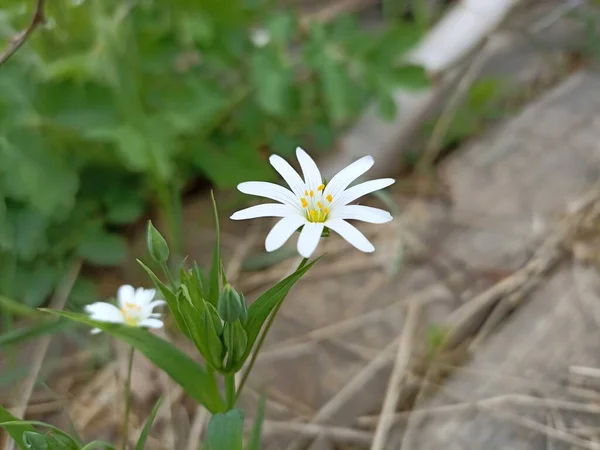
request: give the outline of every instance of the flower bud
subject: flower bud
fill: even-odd
[[[169,249],[166,241],[159,231],[155,228],[149,219],[147,230],[147,247],[150,254],[152,258],[156,263],[163,264],[168,260],[169,254]]]
[[[221,369],[223,365],[223,359],[225,355],[225,349],[215,327],[212,316],[208,308],[204,308],[201,314],[201,328],[208,355],[203,355],[210,365],[217,370]]]
[[[223,326],[221,318],[220,318],[217,310],[213,305],[208,302],[204,302],[205,305],[208,311],[214,325],[216,331],[219,336],[222,336],[223,332]]]
[[[248,343],[247,334],[239,321],[235,321],[234,323],[225,323],[223,335],[226,351],[227,349],[227,362],[226,367],[230,367],[239,363],[244,354]]]
[[[241,319],[246,316],[247,318],[247,308],[242,296],[236,292],[230,284],[226,284],[219,296],[217,304],[217,308],[219,315],[224,322],[231,323]]]

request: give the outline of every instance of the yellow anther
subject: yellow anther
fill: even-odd
[[[320,192],[322,192],[324,190],[325,186],[326,185],[322,184],[318,186],[317,190]]]
[[[309,195],[308,189],[307,191],[306,189],[304,195],[307,196]]]
[[[318,208],[321,209],[323,208],[323,204],[319,201],[317,203]]]
[[[314,197],[314,191],[312,190],[310,190],[310,197]]]
[[[311,209],[310,211],[309,209],[309,214],[311,218],[315,218],[316,214],[317,216],[317,211],[313,209]]]
[[[323,211],[325,214],[326,215],[330,214],[329,213],[329,208],[324,208]]]
[[[303,208],[306,208],[308,206],[308,202],[305,198],[301,198],[301,204]]]
[[[332,194],[328,194],[326,197],[327,200],[330,204],[333,200],[333,198]]]

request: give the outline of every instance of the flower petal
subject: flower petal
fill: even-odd
[[[154,300],[156,301],[152,301],[148,306],[151,310],[155,308],[156,307],[161,306],[166,304],[167,303],[163,300]]]
[[[85,310],[90,316],[93,320],[96,320],[109,323],[123,323],[124,319],[123,315],[120,309],[113,305],[109,303],[103,302],[96,302],[85,307]]]
[[[293,216],[285,217],[278,222],[270,231],[267,236],[265,242],[265,248],[267,252],[271,252],[280,248],[302,224],[306,223],[305,217],[299,216]]]
[[[369,170],[373,166],[374,162],[373,158],[370,156],[365,156],[344,168],[333,177],[326,186],[324,194],[326,195],[331,194],[335,198],[355,180]]]
[[[243,220],[264,217],[284,217],[292,215],[299,215],[298,210],[288,205],[276,204],[268,203],[270,204],[262,204],[243,209],[234,213],[230,218],[233,220]]]
[[[250,181],[252,182],[245,182],[238,184],[237,188],[240,192],[251,195],[267,198],[273,200],[299,208],[300,206],[299,199],[292,191],[274,183]]]
[[[360,205],[347,205],[337,208],[332,212],[330,217],[349,220],[357,220],[369,223],[381,224],[386,223],[392,220],[392,217],[390,213],[384,210],[376,208]]]
[[[90,331],[90,335],[91,334],[95,335],[100,333],[102,330],[98,328],[94,328]]]
[[[389,178],[378,179],[365,182],[354,186],[341,193],[337,198],[333,199],[332,211],[334,207],[339,207],[347,204],[365,195],[387,187],[393,184],[396,180]]]
[[[147,318],[139,323],[139,327],[155,328],[154,329],[162,328],[164,325],[162,321],[158,319],[152,318]]]
[[[275,169],[282,177],[290,187],[293,192],[299,197],[302,197],[305,189],[306,189],[305,185],[302,179],[293,167],[286,161],[281,157],[277,155],[272,155],[269,159],[270,163]]]
[[[130,303],[134,301],[135,295],[135,289],[130,285],[122,285],[117,292],[117,296],[118,304],[121,308],[126,303]]]
[[[372,252],[376,249],[369,241],[356,227],[341,219],[331,219],[326,222],[326,226],[337,233],[353,246],[359,250],[368,253]]]
[[[135,300],[136,304],[143,306],[149,304],[153,300],[156,293],[156,289],[151,289],[137,288],[135,294]]]
[[[324,223],[316,223],[306,222],[300,234],[297,245],[297,249],[301,256],[308,258],[312,255],[318,244],[324,227]]]
[[[298,147],[296,151],[297,158],[299,162],[304,176],[305,184],[311,189],[316,190],[318,186],[322,184],[322,177],[317,165],[314,161],[302,148]]]

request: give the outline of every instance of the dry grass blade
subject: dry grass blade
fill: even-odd
[[[315,438],[321,436],[330,438],[336,441],[351,444],[368,445],[372,439],[372,434],[368,432],[355,430],[350,428],[342,427],[325,426],[316,424],[304,423],[271,421],[267,420],[263,423],[263,436],[268,437],[293,434],[300,435],[306,438]]]
[[[32,363],[29,374],[20,392],[21,396],[18,405],[12,413],[17,417],[23,417],[34,388],[36,381],[52,337],[51,334],[43,337],[39,340],[32,356]],[[71,266],[66,275],[56,289],[49,306],[52,309],[62,310],[65,305],[81,269],[82,264],[82,260],[77,260]],[[10,440],[5,450],[13,450],[15,442]]]
[[[383,450],[387,436],[394,419],[394,414],[401,391],[401,382],[407,370],[413,350],[414,343],[414,339],[417,333],[422,312],[421,305],[417,303],[410,303],[408,306],[408,311],[406,320],[400,340],[393,370],[389,380],[388,387],[380,418],[370,450]]]

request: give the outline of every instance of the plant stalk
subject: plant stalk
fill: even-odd
[[[132,370],[135,348],[132,346],[130,349],[129,354],[127,374],[125,385],[125,413],[123,424],[123,437],[122,450],[126,450],[128,441],[129,421],[129,416],[131,405],[131,382]]]
[[[226,374],[225,377],[226,401],[227,406],[227,410],[232,409],[235,405],[237,397],[236,398],[235,379],[235,374]]]

